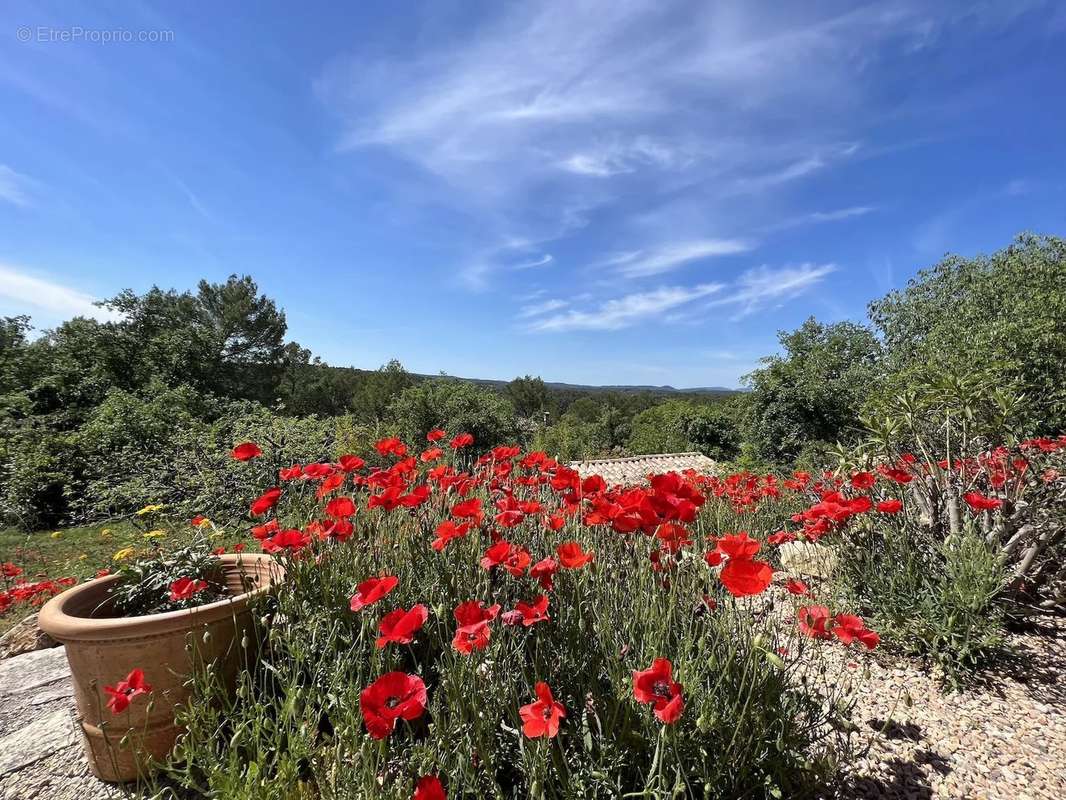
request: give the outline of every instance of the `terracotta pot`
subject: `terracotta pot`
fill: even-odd
[[[213,662],[224,684],[232,688],[239,669],[255,656],[255,642],[244,636],[252,624],[250,601],[267,592],[283,577],[283,570],[271,557],[261,554],[228,554],[219,557],[230,598],[190,609],[135,617],[108,616],[110,605],[108,589],[119,577],[109,576],[83,583],[54,597],[40,610],[39,627],[65,645],[73,679],[79,721],[88,760],[95,775],[107,782],[131,781],[144,774],[151,760],[165,760],[182,730],[175,722],[175,707],[188,701],[190,690],[185,681],[197,666]],[[134,668],[141,668],[153,692],[134,698],[128,710],[115,715],[108,708],[104,686],[114,686]]]

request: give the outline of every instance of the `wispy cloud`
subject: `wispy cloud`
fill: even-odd
[[[545,254],[538,258],[513,265],[512,269],[519,270],[530,269],[548,265],[554,261],[554,257],[550,254]]]
[[[705,318],[705,312],[711,308],[736,307],[733,319],[740,319],[767,307],[793,299],[819,283],[836,269],[835,264],[805,264],[775,268],[763,266],[743,272],[733,283],[709,283],[688,287],[676,286],[635,293],[608,300],[591,309],[583,310],[575,309],[534,320],[524,328],[532,332],[563,332],[577,330],[616,330],[654,319],[673,324],[700,324]],[[525,306],[517,315],[521,318],[537,316],[555,309],[538,305]],[[560,308],[568,304],[562,301],[548,301],[548,303],[561,303]]]
[[[733,305],[739,307],[733,319],[738,319],[751,314],[767,306],[794,298],[820,282],[837,268],[832,264],[815,264],[806,263],[796,266],[789,266],[776,269],[764,266],[746,271],[738,279],[727,295],[712,300],[708,306],[726,306]]]
[[[577,330],[615,330],[627,327],[640,321],[655,317],[686,304],[713,294],[722,290],[724,284],[715,283],[686,287],[661,287],[651,291],[631,294],[606,301],[595,308],[587,311],[572,310],[538,320],[527,326],[527,330],[541,332],[559,332]]]
[[[868,131],[859,121],[869,99],[863,75],[879,59],[896,56],[930,36],[929,19],[937,15],[912,0],[870,5],[835,13],[818,3],[782,11],[774,3],[679,3],[546,0],[542,2],[495,5],[496,12],[455,40],[393,56],[361,54],[332,61],[314,83],[317,97],[338,122],[337,152],[387,154],[415,166],[420,196],[461,210],[483,234],[484,242],[470,246],[464,278],[467,285],[483,289],[508,263],[485,256],[494,241],[513,236],[543,243],[581,235],[610,216],[608,209],[645,217],[666,206],[670,241],[737,240],[747,231],[764,229],[782,215],[777,190],[839,167],[855,155]],[[635,256],[630,276],[661,274],[698,257],[677,253]],[[642,249],[622,241],[621,250]]]
[[[24,207],[30,205],[29,190],[30,180],[6,165],[0,164],[0,199],[17,206]]]
[[[687,149],[645,136],[639,136],[627,142],[614,141],[604,144],[596,144],[580,152],[576,152],[559,163],[560,168],[578,175],[602,178],[635,172],[643,168],[652,167],[667,169],[680,169],[691,165],[696,159],[695,154]]]
[[[528,318],[552,312],[568,306],[570,302],[558,299],[552,299],[541,302],[532,303],[522,307],[516,315],[519,318]]]
[[[829,211],[817,211],[795,216],[774,224],[769,225],[765,230],[774,231],[804,226],[841,221],[864,216],[877,210],[876,206],[863,206],[848,207]]]
[[[43,278],[37,277],[20,268],[9,265],[0,264],[0,298],[9,301],[19,313],[33,314],[39,311],[61,319],[77,316],[83,316],[105,321],[117,319],[118,315],[109,310],[95,305],[96,299],[91,295],[68,286]]]
[[[679,268],[687,264],[713,257],[737,254],[749,251],[754,247],[753,243],[737,239],[703,239],[663,245],[657,248],[617,253],[595,264],[594,267],[613,269],[623,276],[629,278],[645,277],[665,273]]]

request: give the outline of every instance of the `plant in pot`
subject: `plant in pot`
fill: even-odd
[[[175,708],[190,699],[189,677],[196,668],[212,668],[224,683],[233,686],[238,671],[255,656],[252,605],[283,577],[283,570],[268,554],[218,554],[203,536],[195,544],[167,553],[156,546],[147,557],[123,567],[117,574],[101,577],[72,588],[50,600],[40,612],[40,627],[64,645],[71,669],[80,726],[90,766],[99,779],[115,782],[134,780],[145,772],[151,762],[166,758],[182,730],[175,722]]]

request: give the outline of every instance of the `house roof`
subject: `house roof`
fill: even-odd
[[[670,472],[680,472],[691,469],[703,474],[714,474],[718,469],[715,461],[697,452],[680,453],[656,454],[617,458],[569,462],[568,466],[578,471],[582,478],[592,475],[600,475],[609,484],[633,485],[647,482],[648,475]]]

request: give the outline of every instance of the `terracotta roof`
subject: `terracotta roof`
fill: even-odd
[[[568,466],[578,471],[581,476],[599,475],[612,485],[618,484],[629,485],[644,483],[650,474],[660,474],[671,471],[678,472],[691,469],[703,474],[714,474],[718,469],[715,461],[697,452],[676,453],[644,455],[628,457],[569,462]]]

